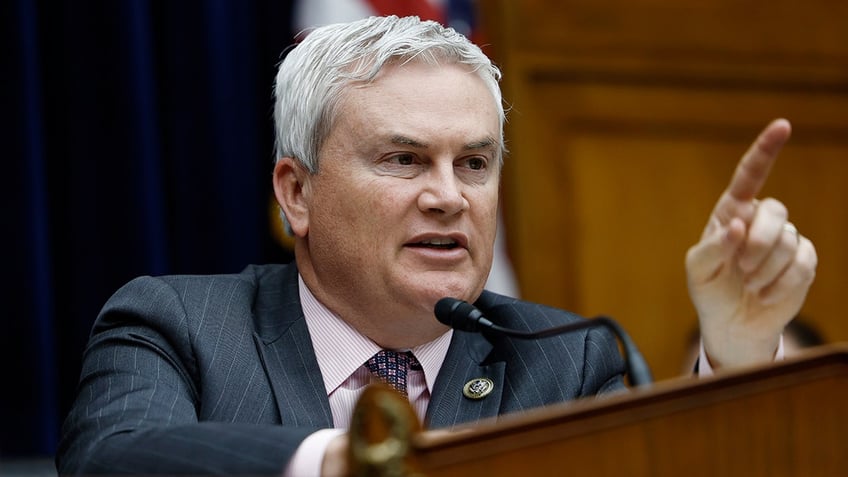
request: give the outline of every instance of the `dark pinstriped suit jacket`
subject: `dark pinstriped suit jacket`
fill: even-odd
[[[108,301],[97,320],[85,355],[78,397],[64,425],[57,462],[60,473],[210,474],[279,474],[301,441],[315,429],[332,427],[332,416],[299,301],[296,266],[251,266],[238,275],[145,277],[129,282]],[[445,427],[622,388],[623,363],[611,334],[598,330],[533,341],[510,340],[456,331],[434,387],[427,415],[429,428]],[[566,312],[485,292],[476,304],[495,323],[519,329],[539,329],[579,318]],[[462,397],[463,384],[476,377],[488,377],[496,384],[495,392],[476,402]]]

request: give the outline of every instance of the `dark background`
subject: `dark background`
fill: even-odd
[[[93,320],[108,297],[127,280],[142,274],[239,272],[247,263],[290,261],[290,254],[275,243],[269,231],[270,176],[273,164],[272,86],[275,67],[292,38],[291,1],[279,0],[185,2],[129,0],[97,2],[9,0],[0,9],[4,78],[2,91],[4,167],[3,208],[3,248],[11,265],[5,271],[0,341],[2,390],[0,394],[0,459],[54,454],[61,422],[73,399],[83,349]]]

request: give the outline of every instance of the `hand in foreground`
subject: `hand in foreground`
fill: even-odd
[[[349,439],[348,434],[343,434],[333,439],[328,446],[326,450],[322,461],[321,472],[321,477],[342,477],[348,475],[347,457],[348,453]]]
[[[777,119],[767,126],[741,159],[729,184],[715,206],[699,242],[688,250],[686,261],[689,292],[698,313],[705,349],[713,367],[737,366],[773,360],[783,328],[799,311],[815,276],[817,257],[813,243],[798,233],[789,220],[785,205],[774,199],[756,199],[780,150],[789,137],[792,128],[787,120]]]

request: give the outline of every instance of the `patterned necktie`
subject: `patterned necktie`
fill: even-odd
[[[417,360],[411,352],[400,352],[388,350],[382,350],[377,353],[365,363],[366,367],[376,376],[384,382],[388,384],[404,396],[407,396],[407,374],[409,369],[421,370],[421,367]]]

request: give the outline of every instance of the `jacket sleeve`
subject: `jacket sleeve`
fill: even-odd
[[[95,324],[85,353],[77,398],[66,420],[56,460],[59,474],[115,474],[280,475],[301,441],[317,429],[280,425],[273,398],[250,396],[250,400],[267,403],[261,409],[217,417],[209,410],[213,404],[205,394],[215,378],[207,374],[210,364],[198,358],[196,328],[180,293],[172,284],[160,279],[145,277],[131,282],[117,292],[105,305]],[[228,345],[223,329],[215,344]],[[227,362],[213,363],[227,370]],[[264,388],[250,387],[251,391],[264,392]],[[251,383],[262,381],[251,376]]]

